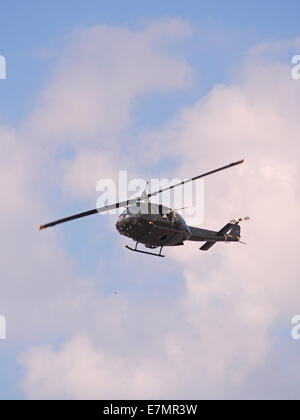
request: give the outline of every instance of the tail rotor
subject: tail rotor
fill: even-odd
[[[246,243],[241,241],[241,228],[239,224],[240,222],[245,221],[249,221],[250,219],[251,218],[249,216],[241,217],[241,218],[231,220],[230,223],[233,225],[228,235],[228,237],[240,243],[240,244],[247,245]]]

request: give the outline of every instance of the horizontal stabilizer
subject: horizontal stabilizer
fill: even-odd
[[[213,245],[215,245],[216,242],[208,241],[210,242],[206,242],[200,249],[201,250],[206,251],[210,249]]]

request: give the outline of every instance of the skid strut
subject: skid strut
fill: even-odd
[[[138,245],[138,242],[136,242],[135,248],[133,248],[127,245],[125,245],[125,248],[134,252],[136,252],[149,255],[160,257],[164,257],[166,256],[161,254],[163,247],[162,245],[160,248],[159,254],[155,253],[144,251],[137,249]]]

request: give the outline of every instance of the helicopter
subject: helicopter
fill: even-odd
[[[166,191],[235,166],[242,164],[245,160],[241,160],[219,168],[210,171],[165,188],[147,194],[146,188],[141,196],[117,203],[94,209],[57,220],[40,226],[39,229],[42,230],[60,224],[95,214],[109,211],[113,209],[125,208],[125,212],[121,213],[116,223],[116,228],[120,234],[132,239],[135,243],[135,247],[124,245],[128,250],[139,253],[160,257],[166,257],[161,253],[164,247],[183,246],[185,241],[202,242],[206,242],[201,246],[200,250],[207,251],[218,242],[241,242],[241,231],[239,223],[243,220],[249,220],[249,217],[240,218],[229,222],[223,228],[218,231],[214,231],[196,227],[188,226],[183,217],[177,211],[162,205],[150,202],[150,198]],[[149,251],[143,250],[138,248],[138,244],[143,244]],[[159,252],[152,252],[158,248]]]

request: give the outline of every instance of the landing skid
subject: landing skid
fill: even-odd
[[[163,247],[162,245],[160,248],[160,250],[158,254],[140,250],[137,249],[138,243],[138,241],[135,246],[135,248],[133,248],[127,245],[125,245],[125,248],[134,252],[136,252],[149,255],[160,257],[164,257],[166,256],[161,254]]]

